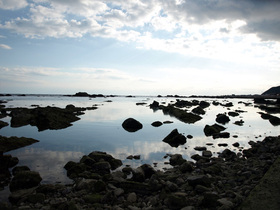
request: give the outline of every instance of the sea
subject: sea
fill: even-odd
[[[279,126],[274,126],[267,120],[262,119],[260,114],[261,110],[255,105],[253,99],[246,98],[242,99],[232,98],[228,99],[218,98],[184,98],[143,96],[127,97],[123,96],[113,97],[99,97],[95,98],[85,97],[72,97],[60,95],[13,95],[0,97],[2,101],[7,101],[4,105],[9,108],[23,107],[32,108],[36,105],[42,107],[50,106],[64,108],[71,103],[77,107],[89,107],[96,106],[97,110],[88,110],[78,117],[82,118],[72,124],[73,125],[64,129],[38,131],[37,127],[28,125],[23,127],[13,128],[9,126],[0,129],[0,135],[7,136],[27,137],[37,139],[37,143],[5,153],[19,158],[18,166],[27,165],[31,170],[39,172],[43,179],[41,183],[53,183],[71,184],[72,180],[67,177],[64,165],[69,161],[79,161],[83,156],[95,151],[101,151],[109,153],[115,158],[121,159],[124,166],[129,165],[134,168],[146,163],[151,165],[157,170],[165,170],[169,167],[167,154],[181,154],[186,160],[193,161],[190,156],[203,153],[194,149],[197,147],[205,147],[216,156],[226,148],[239,153],[250,147],[249,141],[261,141],[267,136],[279,136]],[[153,110],[149,106],[155,100],[164,106],[174,103],[178,100],[190,100],[208,101],[211,105],[205,109],[206,113],[201,115],[202,119],[192,124],[185,123],[172,116],[165,114],[160,110]],[[217,114],[238,110],[242,111],[239,116],[231,117],[229,122],[223,125],[230,134],[230,138],[221,138],[215,139],[205,136],[203,130],[206,125],[215,125]],[[194,138],[188,138],[186,144],[174,148],[162,141],[174,128],[185,136],[190,135]],[[127,132],[121,125],[128,118],[134,118],[143,124],[143,128],[135,132]],[[150,125],[156,121],[171,121],[174,122],[157,127]],[[214,101],[223,104],[232,102],[233,106],[229,107],[213,105]],[[140,155],[140,160],[126,159],[130,155]],[[242,119],[245,123],[241,126],[233,123]],[[7,117],[0,120],[10,123],[11,118]],[[240,146],[235,148],[232,144],[238,142]],[[184,108],[189,111],[195,107]],[[228,146],[218,146],[222,143]],[[280,117],[279,113],[274,115]]]

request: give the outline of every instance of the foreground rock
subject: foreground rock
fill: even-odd
[[[125,120],[122,124],[122,126],[126,131],[131,132],[135,132],[143,128],[143,125],[138,121],[133,118],[129,118]]]
[[[218,157],[210,157],[210,154],[203,157],[195,163],[186,161],[181,154],[175,154],[169,155],[170,163],[175,167],[162,171],[156,171],[152,166],[145,164],[135,169],[131,169],[128,165],[121,170],[112,171],[107,169],[113,169],[112,161],[118,160],[106,153],[100,152],[95,152],[83,157],[78,163],[72,162],[67,163],[65,167],[72,178],[72,174],[68,171],[77,172],[73,179],[74,184],[69,186],[59,185],[41,185],[27,189],[17,194],[23,197],[12,205],[14,209],[126,209],[225,209],[237,209],[240,205],[244,206],[243,202],[254,188],[257,192],[259,188],[255,188],[271,165],[279,167],[279,163],[274,161],[280,156],[280,136],[277,137],[267,137],[261,142],[250,142],[252,148],[243,151],[243,154],[238,154],[228,149],[224,150]],[[277,192],[272,190],[270,194],[260,194],[262,198],[254,198],[250,202],[256,203],[265,199],[269,199],[269,203],[265,206],[269,209],[278,209],[279,190],[276,188]],[[261,183],[267,184],[268,190],[278,186],[279,182],[275,178],[275,186],[271,186],[271,179],[266,179],[270,172],[268,172]],[[276,175],[278,180],[278,173],[276,169]],[[100,171],[106,170],[106,174]],[[121,163],[116,161],[118,166]]]

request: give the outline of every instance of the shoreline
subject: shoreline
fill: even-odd
[[[250,195],[259,189],[255,187],[261,183],[264,176],[268,177],[272,180],[276,179],[275,174],[265,174],[272,166],[275,167],[274,161],[280,157],[280,136],[275,137],[266,137],[263,141],[257,142],[251,142],[252,148],[243,151],[242,155],[238,154],[226,149],[217,157],[196,156],[196,163],[185,160],[180,154],[174,154],[170,155],[169,163],[174,167],[163,171],[156,171],[152,166],[145,164],[135,169],[127,166],[120,170],[110,170],[120,167],[120,162],[109,154],[102,152],[94,152],[84,157],[78,162],[69,161],[65,166],[68,174],[73,180],[73,184],[69,185],[53,184],[39,184],[27,189],[14,190],[9,198],[12,204],[2,203],[0,205],[7,209],[11,208],[16,209],[51,209],[55,208],[62,209],[68,208],[77,209],[193,209],[247,209],[243,206],[249,201],[255,203],[260,202],[256,196]],[[277,205],[278,196],[270,195],[270,204]],[[271,186],[265,186],[260,189],[268,191]],[[116,168],[111,168],[114,162]]]

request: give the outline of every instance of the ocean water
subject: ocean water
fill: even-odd
[[[182,154],[184,158],[191,160],[191,156],[195,154],[200,154],[202,153],[193,149],[197,146],[205,146],[216,156],[226,148],[239,152],[249,147],[248,141],[261,141],[267,136],[274,136],[279,135],[279,127],[271,125],[268,120],[263,120],[258,112],[262,111],[259,108],[255,107],[252,99],[210,99],[205,98],[196,100],[203,100],[211,103],[211,106],[205,109],[206,115],[201,115],[203,119],[193,124],[186,124],[171,116],[165,114],[160,110],[154,111],[147,106],[155,100],[163,104],[174,103],[177,98],[157,97],[111,97],[104,98],[70,97],[56,95],[48,96],[41,96],[29,95],[24,97],[20,96],[1,97],[0,100],[7,100],[6,107],[32,107],[32,105],[38,105],[42,107],[49,106],[54,106],[64,108],[67,104],[72,104],[78,107],[86,107],[97,106],[99,109],[86,111],[84,115],[78,116],[82,119],[73,123],[73,125],[67,128],[59,130],[47,130],[39,132],[36,126],[25,126],[17,128],[12,128],[9,126],[0,129],[0,135],[7,136],[29,137],[39,140],[39,142],[7,153],[19,158],[19,165],[27,165],[31,170],[38,171],[43,179],[42,183],[71,183],[72,181],[66,176],[66,172],[63,167],[68,161],[79,161],[82,156],[88,154],[93,151],[103,151],[109,153],[114,157],[122,160],[124,165],[129,165],[136,167],[146,163],[150,164],[159,170],[163,170],[169,167],[168,160],[163,157],[167,154],[173,154],[177,153]],[[224,139],[214,139],[211,137],[206,137],[203,131],[206,124],[211,125],[215,123],[216,115],[225,112],[240,110],[246,111],[235,117],[230,117],[230,122],[223,126],[228,129],[224,130],[230,133],[230,138]],[[193,139],[187,139],[187,143],[176,148],[170,146],[170,145],[161,141],[176,127],[180,133],[187,135],[192,135]],[[128,132],[121,127],[124,120],[131,117],[143,123],[143,129],[133,133]],[[222,103],[231,102],[235,105],[229,108],[221,106],[213,106],[212,101],[217,101]],[[164,124],[159,127],[154,127],[150,124],[155,121],[168,121],[174,122],[170,124]],[[140,160],[129,160],[125,158],[130,155],[140,155]],[[243,126],[232,124],[239,119],[245,120]],[[218,143],[227,143],[228,147],[219,147]],[[239,142],[240,147],[238,148],[232,146],[234,142]],[[3,121],[10,122],[10,117],[5,117]],[[248,106],[239,102],[252,103]],[[140,102],[146,105],[135,105]],[[191,98],[181,99],[182,100],[192,100]],[[214,144],[207,147],[206,143]]]

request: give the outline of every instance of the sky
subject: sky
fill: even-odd
[[[90,93],[148,95],[166,95],[170,94],[189,95],[256,94],[260,94],[271,87],[280,85],[280,1],[274,0],[266,1],[258,0],[78,0],[0,0],[0,93],[73,94],[80,91],[84,91]]]

